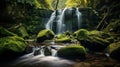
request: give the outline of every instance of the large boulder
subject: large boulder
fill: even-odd
[[[86,56],[86,49],[82,46],[67,46],[69,47],[64,47],[58,50],[57,55],[59,57],[71,60],[84,60]]]
[[[106,33],[99,31],[93,30],[95,31],[88,31],[84,29],[81,29],[79,30],[74,33],[74,35],[79,42],[80,40],[81,45],[82,45],[88,49],[89,51],[98,52],[104,51],[107,46],[109,45],[111,40],[107,38],[110,38],[110,35]]]
[[[116,42],[118,43],[113,43],[108,46],[108,51],[110,55],[110,57],[119,61],[120,61],[120,42]]]
[[[53,39],[55,34],[54,33],[53,31],[47,29],[43,29],[45,30],[41,30],[38,34],[37,37],[37,41],[38,43],[43,42],[46,40],[48,40]]]
[[[2,60],[9,59],[19,56],[17,55],[22,55],[24,52],[27,45],[27,44],[24,40],[23,38],[16,36],[6,36],[8,37],[4,37],[0,38],[0,58],[4,59]]]

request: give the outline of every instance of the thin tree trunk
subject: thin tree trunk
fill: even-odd
[[[57,10],[59,2],[59,0],[57,0],[55,7],[55,10]]]

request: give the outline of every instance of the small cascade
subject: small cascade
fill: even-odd
[[[35,47],[33,48],[33,52],[31,53],[30,54],[34,56],[40,55],[43,56],[56,56],[57,50],[61,48],[63,46],[58,46],[52,45],[50,46],[45,46]]]
[[[62,10],[61,9],[59,10],[54,11],[51,16],[49,20],[46,25],[46,29],[50,29],[54,31],[56,34],[63,33],[66,31],[68,31],[72,32],[77,30],[80,29],[81,25],[80,27],[82,20],[82,14],[79,10],[79,8],[66,8]]]
[[[52,26],[56,16],[56,11],[54,11],[51,16],[45,27],[47,28],[45,29],[51,29],[52,31],[52,27],[54,26]]]
[[[76,8],[76,12],[77,18],[78,22],[77,20],[78,24],[78,29],[80,29],[80,27],[82,20],[82,14],[83,13],[79,12],[79,8]]]
[[[64,19],[65,21],[64,16],[65,12],[67,8],[65,8],[62,12],[59,18],[58,17],[57,29],[57,34],[62,33],[66,30],[65,29]]]

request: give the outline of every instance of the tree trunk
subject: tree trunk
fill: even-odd
[[[57,0],[55,7],[55,9],[56,11],[59,3],[59,0]]]

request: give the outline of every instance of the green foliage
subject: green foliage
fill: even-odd
[[[66,6],[67,7],[87,7],[87,0],[67,0],[66,4],[65,2]]]
[[[120,61],[120,42],[115,42],[117,43],[113,43],[108,46],[108,51],[110,55],[110,57],[119,61]]]
[[[34,5],[34,0],[6,0],[7,2],[12,3],[12,5],[16,6],[18,2],[19,3],[26,4]]]
[[[82,60],[85,59],[86,51],[86,49],[82,46],[67,46],[69,47],[65,47],[58,50],[57,55],[58,57],[62,57],[62,58],[74,60],[78,59]]]
[[[16,36],[6,36],[8,37],[4,37],[0,38],[0,49],[1,51],[0,52],[2,52],[6,50],[10,50],[16,52],[23,52],[25,49],[27,45],[27,44],[24,40],[23,38]]]
[[[12,36],[17,35],[13,33],[4,28],[0,26],[0,38],[3,37],[10,36]]]
[[[52,4],[52,0],[35,0],[35,5],[39,8],[45,9],[49,9],[53,10]]]
[[[37,38],[37,42],[42,42],[46,40],[49,40],[54,38],[54,32],[50,30],[46,29],[42,30],[38,33]]]

